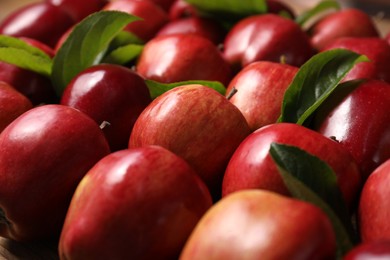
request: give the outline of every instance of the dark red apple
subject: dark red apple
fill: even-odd
[[[169,19],[172,20],[184,18],[194,16],[199,16],[199,13],[196,8],[184,0],[175,0],[170,9],[169,10]]]
[[[160,145],[182,157],[194,168],[208,186],[213,194],[220,196],[219,192],[223,174],[227,163],[234,151],[240,143],[250,132],[249,128],[241,112],[222,95],[210,88],[200,85],[185,85],[173,89],[159,96],[141,113],[134,126],[129,142],[129,148],[147,145]]]
[[[129,137],[134,124],[139,115],[143,110],[151,101],[149,91],[142,77],[129,68],[118,65],[110,64],[100,64],[88,68],[77,75],[65,89],[60,102],[61,104],[73,107],[85,113],[95,120],[100,125],[105,122],[109,123],[103,129],[109,143],[112,151],[127,148]]]
[[[18,37],[26,37],[34,39],[46,44],[53,48],[58,40],[64,32],[76,22],[71,16],[59,7],[50,4],[46,2],[38,2],[25,5],[8,15],[0,24],[0,34],[8,35]]]
[[[335,235],[330,222],[324,212],[312,204],[280,195],[266,190],[243,190],[223,198],[211,207],[201,219],[190,236],[180,256],[181,260],[200,259],[289,259],[296,260],[335,259],[336,246]]]
[[[99,160],[110,152],[109,147],[101,129],[93,120],[83,113],[73,108],[61,105],[43,105],[29,110],[21,115],[5,128],[0,136],[0,235],[13,240],[26,241],[45,239],[52,240],[58,239],[68,207],[74,191],[79,182],[89,169]]]
[[[190,34],[195,34],[199,35],[208,39],[217,45],[223,42],[226,32],[225,28],[215,20],[208,18],[194,16],[180,19],[173,20],[169,22],[163,27],[159,31],[156,36],[164,35],[168,35],[181,33]]]
[[[210,41],[200,36],[192,34],[175,34],[155,37],[145,45],[143,50],[136,65],[136,71],[145,78],[164,83],[171,83],[190,80],[201,80],[218,81],[222,83],[226,86],[229,82],[232,76],[230,66],[223,58],[218,48]]]
[[[175,1],[176,0],[149,0],[151,1],[162,8],[163,9],[167,12],[169,12],[169,11],[171,7]]]
[[[372,37],[368,38],[364,37],[341,37],[343,38],[338,38],[330,42],[322,51],[325,51],[338,48],[350,50],[360,54],[365,55],[369,58],[370,62],[362,62],[354,66],[354,67],[347,75],[343,80],[345,81],[355,79],[360,79],[364,78],[371,79],[378,79],[383,80],[390,83],[390,46],[384,39],[377,37]]]
[[[390,193],[390,158],[377,167],[368,178],[363,187],[360,198],[358,214],[358,224],[362,242],[374,242],[380,240],[390,240],[390,224],[389,220],[390,210],[390,203],[389,199]]]
[[[234,90],[236,92],[229,99],[231,103],[238,107],[246,119],[252,131],[269,124],[275,123],[279,117],[281,112],[282,103],[285,91],[292,81],[299,68],[289,65],[280,63],[264,61],[258,61],[248,65],[238,72],[229,84],[226,93],[228,98]]]
[[[189,235],[199,220],[212,204],[211,196],[205,185],[190,166],[182,159],[166,149],[156,146],[147,146],[139,148],[118,151],[107,156],[98,162],[87,174],[78,187],[71,203],[62,232],[59,244],[60,259],[176,259]]]
[[[356,163],[348,151],[341,145],[335,141],[303,126],[291,123],[278,123],[265,126],[257,130],[251,134],[241,143],[232,156],[226,169],[223,181],[222,191],[223,197],[236,191],[250,188],[265,189],[280,193],[281,194],[290,195],[279,173],[275,163],[269,154],[270,146],[273,142],[295,146],[317,157],[327,163],[333,170],[337,177],[339,187],[343,195],[345,201],[351,209],[357,200],[357,196],[362,184],[360,172]]]
[[[287,4],[286,1],[274,0],[266,0],[267,8],[267,12],[270,13],[281,15],[286,15],[293,19],[296,15],[292,7]]]
[[[100,11],[109,1],[110,0],[85,0],[81,1],[75,0],[46,0],[46,2],[59,7],[67,12],[72,16],[75,21],[80,21],[92,13]]]
[[[0,134],[3,130],[3,129],[19,116],[25,112],[33,107],[33,106],[30,100],[7,83],[0,81]]]
[[[351,250],[343,257],[343,260],[381,260],[390,259],[390,240],[377,240],[379,241],[364,242],[357,245]]]
[[[354,8],[347,8],[336,11],[326,16],[319,21],[310,29],[311,41],[312,45],[318,50],[322,49],[332,41],[337,38],[344,37],[379,37],[379,33],[373,20],[368,14],[361,10]]]
[[[113,10],[125,12],[142,18],[143,20],[135,21],[126,26],[125,30],[133,33],[141,39],[146,42],[153,38],[160,28],[166,24],[169,20],[168,15],[161,7],[152,2],[148,0],[119,0],[115,1],[111,1],[101,9],[106,10]]]
[[[235,68],[241,68],[255,61],[259,61],[263,60],[267,61],[280,62],[282,58],[288,64],[299,67],[313,55],[313,51],[307,35],[294,21],[275,14],[266,14],[264,15],[256,15],[247,17],[241,20],[233,26],[226,36],[224,43],[224,58]]]
[[[368,177],[375,168],[385,161],[390,158],[390,141],[389,137],[390,127],[390,96],[390,84],[379,80],[366,80],[354,89],[341,89],[333,94],[318,110],[317,116],[314,129],[325,136],[333,138],[352,154],[358,164],[364,179]]]
[[[385,36],[384,38],[388,43],[390,46],[390,30]]]

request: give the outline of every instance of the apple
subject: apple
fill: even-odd
[[[311,42],[314,47],[318,50],[322,49],[332,41],[337,38],[344,37],[379,37],[379,33],[373,20],[368,14],[363,11],[359,9],[353,8],[346,8],[334,12],[328,15],[321,19],[311,28],[309,33],[311,38]]]
[[[364,81],[352,90],[347,88],[342,88],[332,94],[322,106],[318,109],[313,129],[325,136],[334,138],[342,146],[352,154],[358,164],[364,180],[370,175],[372,171],[385,161],[390,158],[390,141],[389,137],[390,125],[390,115],[388,112],[390,108],[390,83],[378,80],[369,79]]]
[[[360,54],[365,55],[369,58],[370,62],[363,62],[356,65],[354,67],[347,75],[343,80],[345,81],[349,80],[367,78],[380,79],[390,83],[390,46],[384,39],[377,37],[342,37],[334,40],[324,47],[323,51],[339,48],[350,50]]]
[[[99,160],[110,152],[108,144],[99,126],[90,118],[82,112],[67,106],[53,104],[35,107],[22,114],[5,128],[0,135],[0,236],[19,241],[46,240],[53,240],[58,239],[72,195],[79,182],[89,169]]]
[[[371,260],[390,259],[390,240],[377,240],[379,241],[363,242],[358,244],[343,257],[343,260]]]
[[[132,22],[126,26],[124,30],[133,33],[137,36],[142,40],[146,42],[152,39],[161,27],[168,22],[169,18],[167,13],[159,6],[152,2],[148,0],[117,0],[115,1],[111,1],[101,9],[104,10],[112,10],[126,12],[133,15],[137,16],[143,20],[141,20]]]
[[[157,36],[148,42],[145,46],[136,64],[136,71],[145,78],[164,83],[171,83],[190,80],[199,80],[218,81],[226,86],[229,82],[232,76],[231,68],[228,63],[224,60],[220,51],[212,42],[198,35],[190,34],[177,34],[169,35]]]
[[[58,40],[64,32],[76,22],[71,16],[59,7],[46,2],[38,2],[25,5],[6,16],[0,24],[0,34],[18,37],[28,37],[39,41],[53,48]]]
[[[220,196],[220,188],[224,171],[230,157],[241,141],[251,132],[241,112],[222,95],[213,89],[200,85],[195,84],[180,86],[164,93],[152,101],[139,116],[133,128],[129,142],[129,148],[140,147],[147,145],[160,145],[173,152],[186,160],[196,171],[209,188],[213,196]]]
[[[0,134],[4,129],[4,128],[10,124],[14,120],[19,116],[25,112],[33,107],[33,106],[30,100],[7,83],[0,81]]]
[[[390,30],[385,36],[384,38],[388,43],[390,46]]]
[[[368,177],[363,187],[359,203],[358,216],[358,224],[362,242],[369,242],[381,240],[390,240],[390,224],[388,220],[388,217],[390,213],[390,204],[388,198],[390,195],[390,158],[377,167]]]
[[[273,142],[295,146],[317,157],[327,163],[333,170],[337,177],[338,184],[344,199],[350,210],[353,209],[357,200],[357,197],[362,185],[361,176],[357,164],[347,150],[337,142],[303,126],[291,123],[274,123],[263,127],[250,134],[236,149],[229,162],[224,175],[222,187],[222,197],[240,190],[253,188],[270,190],[285,195],[290,195],[274,162],[269,153],[270,146]]]
[[[106,137],[110,145],[111,151],[127,148],[129,137],[134,124],[139,115],[143,110],[151,101],[149,91],[142,77],[129,68],[123,66],[111,64],[99,64],[88,68],[76,75],[64,91],[60,102],[61,104],[73,107],[85,113],[95,120],[97,124],[108,123],[103,129]]]
[[[286,64],[264,61],[259,61],[249,64],[237,73],[229,84],[226,93],[231,103],[238,107],[246,119],[252,131],[269,124],[275,123],[280,115],[284,93],[287,88],[290,84],[298,71],[297,67]]]
[[[291,18],[295,18],[296,16],[295,12],[294,11],[291,6],[290,6],[285,2],[278,0],[266,0],[267,8],[267,12],[270,13],[281,15],[287,15]]]
[[[264,190],[242,190],[225,197],[211,207],[200,220],[188,239],[180,256],[180,260],[195,259],[299,259],[335,259],[336,245],[334,231],[328,218],[322,210],[312,204]]]
[[[280,62],[282,58],[288,64],[299,67],[313,55],[313,51],[308,37],[304,31],[292,20],[280,16],[275,14],[263,14],[246,17],[242,19],[232,27],[225,38],[223,55],[236,71],[255,61],[259,61],[263,60],[267,61]]]
[[[195,7],[184,0],[175,0],[169,10],[168,15],[169,13],[169,18],[170,20],[174,20],[188,17],[195,16],[199,16],[199,12],[198,11]]]
[[[189,235],[201,217],[212,205],[211,196],[205,185],[190,166],[182,159],[168,150],[158,146],[146,146],[141,148],[127,149],[115,152],[103,158],[88,172],[79,185],[71,202],[59,242],[59,251],[61,259],[176,259]]]
[[[151,1],[162,8],[164,11],[169,12],[169,11],[171,7],[175,1],[176,0],[149,0]]]
[[[92,13],[100,11],[109,1],[110,0],[85,0],[81,1],[75,0],[48,0],[44,1],[46,2],[59,7],[67,12],[72,16],[75,21],[80,21]]]
[[[180,33],[192,34],[196,34],[204,37],[212,42],[217,45],[223,42],[226,32],[225,28],[215,20],[209,18],[193,16],[191,17],[183,18],[170,21],[161,28],[157,34],[157,36],[164,35],[168,35]]]

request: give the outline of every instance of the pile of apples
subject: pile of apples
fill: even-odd
[[[0,25],[0,236],[19,243],[53,242],[59,259],[371,259],[375,257],[390,257],[390,43],[390,34],[381,35],[371,17],[361,10],[341,7],[334,1],[325,1],[298,15],[286,3],[275,0],[260,1],[214,0],[45,0],[24,6],[7,16]]]

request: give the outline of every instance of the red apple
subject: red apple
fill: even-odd
[[[229,82],[232,76],[230,68],[228,64],[223,58],[218,48],[210,41],[200,36],[192,34],[175,34],[155,37],[145,45],[143,50],[136,65],[136,71],[145,78],[164,83],[170,83],[191,80],[201,80],[218,81],[222,83],[226,86]]]
[[[368,38],[364,37],[341,37],[343,38],[338,38],[330,42],[322,51],[325,51],[338,48],[346,49],[360,54],[365,55],[369,58],[370,62],[363,62],[356,65],[354,67],[347,75],[343,80],[345,81],[355,79],[360,79],[364,78],[371,79],[380,79],[390,83],[390,46],[385,40],[378,37],[372,37]]]
[[[352,8],[347,8],[336,11],[326,16],[319,21],[312,27],[310,32],[312,45],[318,50],[322,49],[332,41],[337,38],[344,37],[379,37],[379,33],[374,22],[370,16],[363,11],[358,9]]]
[[[90,14],[100,11],[103,7],[105,5],[110,1],[108,0],[85,0],[81,1],[75,0],[46,0],[46,2],[59,7],[67,12],[72,16],[75,21],[80,21]]]
[[[140,147],[146,145],[160,145],[182,157],[194,168],[208,186],[213,194],[220,196],[220,187],[224,170],[228,161],[236,148],[240,143],[250,132],[249,128],[241,112],[222,95],[210,88],[200,85],[185,85],[173,89],[156,98],[139,116],[134,126],[129,142],[129,147]]]
[[[3,129],[19,116],[25,112],[33,107],[33,106],[30,100],[7,83],[0,81],[0,134],[3,130]]]
[[[95,120],[100,125],[105,122],[110,123],[103,128],[103,130],[111,147],[111,151],[127,148],[129,137],[134,124],[139,115],[143,110],[151,101],[149,91],[143,79],[136,73],[128,68],[119,65],[107,64],[102,64],[89,67],[76,76],[65,89],[61,99],[61,104],[71,106],[85,113]]]
[[[241,20],[233,26],[226,36],[224,43],[224,57],[234,68],[241,68],[255,61],[262,61],[260,60],[279,62],[283,56],[286,63],[295,66],[300,66],[312,56],[313,52],[308,37],[304,31],[293,21],[275,14],[266,14],[262,15],[256,15],[247,17]]]
[[[281,15],[286,14],[284,15],[288,15],[291,18],[295,18],[295,13],[291,6],[290,6],[285,2],[287,1],[273,0],[266,0],[267,8],[267,12],[270,13]]]
[[[390,46],[390,30],[385,36],[384,38],[388,43]]]
[[[390,240],[377,240],[379,241],[364,242],[357,245],[351,250],[343,257],[343,260],[381,260],[390,259]]]
[[[169,22],[158,31],[157,36],[164,35],[168,35],[180,33],[191,34],[195,34],[199,35],[208,39],[217,45],[223,42],[226,32],[225,28],[215,20],[209,18],[199,17],[194,16],[180,19],[173,20]]]
[[[335,235],[328,217],[317,207],[309,203],[290,198],[266,190],[245,190],[239,191],[221,199],[208,210],[198,223],[188,240],[180,256],[180,260],[199,259],[299,259],[334,259],[336,250]]]
[[[0,34],[8,35],[18,37],[28,37],[42,42],[53,48],[58,40],[64,32],[76,22],[71,16],[59,7],[50,4],[46,2],[38,2],[25,5],[8,15],[0,24]]]
[[[257,130],[251,134],[241,143],[232,156],[226,169],[223,181],[222,190],[223,197],[236,191],[251,188],[265,189],[280,193],[281,194],[290,195],[279,173],[275,163],[269,154],[270,146],[273,142],[295,146],[317,157],[327,163],[333,170],[337,176],[338,184],[347,205],[352,209],[357,199],[357,196],[362,184],[359,170],[357,165],[353,158],[345,148],[337,142],[303,126],[291,123],[278,123],[265,126]]]
[[[341,89],[333,94],[318,110],[314,129],[325,136],[333,138],[352,154],[358,164],[364,179],[368,177],[375,168],[385,161],[390,158],[390,141],[389,137],[390,127],[390,115],[388,112],[390,109],[390,84],[379,80],[368,80],[358,85],[354,90],[345,89]]]
[[[149,0],[159,6],[167,12],[169,12],[169,11],[175,0]]]
[[[99,160],[110,152],[107,142],[99,126],[90,118],[78,110],[62,105],[44,105],[29,110],[21,115],[5,128],[0,136],[0,236],[20,241],[47,239],[58,239],[72,195],[79,182],[89,169]]]
[[[376,168],[368,178],[363,187],[360,198],[358,216],[361,238],[363,242],[368,242],[382,240],[390,240],[390,224],[389,220],[390,210],[390,204],[389,200],[390,192],[390,158]]]
[[[164,24],[168,22],[168,14],[159,6],[152,2],[148,0],[119,0],[115,1],[111,1],[101,9],[106,10],[113,10],[125,12],[142,18],[142,20],[136,21],[131,23],[125,27],[125,30],[133,33],[144,41],[148,41],[153,38],[158,31]]]
[[[149,146],[140,148],[118,151],[107,156],[98,162],[87,174],[78,187],[70,205],[59,244],[60,259],[176,259],[192,230],[201,217],[212,204],[210,194],[205,185],[190,166],[181,158],[161,147],[155,146]]]
[[[172,20],[184,18],[194,16],[199,16],[199,13],[196,8],[184,0],[175,0],[170,9],[169,10],[169,16],[170,20]]]
[[[252,131],[269,124],[275,123],[280,115],[284,93],[288,86],[289,86],[298,70],[298,68],[290,65],[265,61],[260,61],[249,64],[236,74],[236,75],[229,84],[226,92],[228,97],[233,91],[237,91],[229,99],[231,103],[238,107],[246,119]]]

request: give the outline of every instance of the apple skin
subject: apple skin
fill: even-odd
[[[275,14],[265,14],[261,15],[256,15],[247,17],[241,20],[232,27],[225,38],[223,54],[225,58],[235,69],[244,67],[252,62],[261,60],[277,62],[281,62],[281,57],[285,57],[285,63],[299,67],[311,57],[314,53],[308,37],[304,31],[293,21]]]
[[[275,123],[280,115],[284,93],[287,88],[295,76],[299,68],[290,65],[265,61],[260,61],[249,64],[237,73],[229,84],[226,93],[227,98],[234,88],[237,92],[228,100],[240,109],[247,121],[252,131],[254,131],[263,126],[270,124]]]
[[[195,16],[199,16],[199,13],[196,8],[184,0],[175,0],[168,12],[169,18],[170,20],[174,20],[183,18]]]
[[[167,23],[169,19],[167,13],[159,6],[152,2],[148,0],[118,0],[114,1],[111,1],[101,9],[106,10],[113,10],[125,12],[139,17],[143,19],[139,21],[135,21],[127,25],[124,30],[133,33],[137,36],[142,40],[146,42],[153,38],[160,28]]]
[[[390,46],[390,30],[385,36],[384,38]]]
[[[159,145],[164,147],[185,159],[196,171],[209,188],[213,196],[220,196],[220,189],[223,173],[230,157],[241,141],[251,132],[241,112],[222,95],[210,88],[200,85],[186,85],[178,87],[166,92],[153,100],[137,119],[130,137],[129,144],[130,148],[148,145]]]
[[[343,260],[371,260],[390,259],[390,240],[377,240],[379,241],[364,242],[357,245],[351,250],[343,257]]]
[[[107,0],[85,0],[81,1],[75,0],[48,0],[44,1],[46,2],[59,7],[67,12],[72,16],[75,21],[80,21],[92,13],[100,11],[109,1]]]
[[[342,9],[326,16],[315,24],[310,30],[311,43],[313,47],[319,50],[323,49],[324,47],[337,38],[346,37],[379,37],[379,33],[377,29],[375,24],[370,16],[364,12],[358,9],[352,8],[345,8],[347,9]]]
[[[227,86],[232,76],[232,72],[228,63],[224,60],[220,51],[212,42],[200,36],[192,34],[176,34],[174,35],[166,35],[155,37],[145,45],[136,65],[136,71],[145,78],[164,83],[171,83],[190,80],[201,80],[218,81]]]
[[[296,16],[296,15],[292,8],[286,3],[279,0],[266,0],[267,7],[267,11],[268,13],[279,14],[284,13],[291,17],[290,18],[294,19]]]
[[[357,201],[357,197],[362,185],[361,176],[356,163],[352,157],[346,149],[336,142],[312,130],[297,124],[289,123],[276,123],[262,127],[251,134],[241,143],[232,156],[226,169],[222,186],[222,197],[226,196],[231,193],[237,191],[250,188],[265,189],[279,193],[283,195],[290,195],[271,156],[269,154],[270,145],[274,142],[298,147],[326,162],[333,170],[337,176],[339,187],[346,203],[350,209],[354,208]]]
[[[139,148],[128,149],[115,152],[100,160],[87,174],[78,187],[71,203],[64,225],[59,244],[60,259],[74,260],[79,259],[176,259],[189,235],[201,217],[212,205],[211,196],[205,185],[190,166],[182,159],[168,150],[158,146],[147,146]]]
[[[10,124],[14,120],[19,116],[25,112],[33,107],[33,106],[30,100],[7,83],[0,81],[0,134],[4,129],[4,128]]]
[[[175,1],[176,0],[149,0],[152,2],[157,5],[161,7],[164,11],[169,12],[169,11],[171,7]]]
[[[72,195],[79,182],[89,169],[99,160],[110,152],[108,144],[99,126],[90,118],[80,111],[66,106],[53,104],[36,107],[25,112],[6,127],[0,135],[0,203],[1,213],[0,236],[19,241],[46,240],[53,240],[58,239]]]
[[[390,115],[388,112],[390,108],[390,84],[383,81],[373,79],[364,81],[353,90],[345,89],[341,89],[333,93],[322,106],[318,109],[313,129],[325,136],[329,137],[331,136],[352,154],[358,164],[364,180],[370,175],[373,170],[386,160],[390,158],[390,142],[388,135],[390,128]]]
[[[180,256],[180,260],[195,259],[299,259],[334,259],[336,248],[335,236],[330,221],[322,210],[312,204],[280,195],[266,190],[242,190],[229,195],[212,206],[200,220],[189,238]]]
[[[111,151],[127,148],[131,131],[136,120],[145,107],[152,101],[149,91],[142,77],[129,68],[123,66],[111,64],[99,64],[87,68],[76,76],[65,89],[60,102],[61,104],[73,107],[85,113],[95,120],[97,124],[101,125],[105,121],[110,124],[102,129],[110,145]]]
[[[206,38],[213,42],[213,43],[217,45],[222,43],[226,34],[226,31],[224,27],[216,21],[212,19],[203,17],[198,17],[194,16],[175,20],[169,22],[162,27],[157,34],[157,36],[164,35],[168,35],[180,33],[192,34],[196,34]]]
[[[390,191],[389,187],[390,183],[390,159],[384,162],[376,168],[368,178],[363,187],[360,198],[359,204],[358,217],[359,229],[362,242],[369,242],[381,240],[390,240],[390,225],[388,217],[390,213],[390,204],[388,199],[390,195]]]
[[[390,83],[390,46],[384,39],[377,37],[344,37],[333,40],[321,51],[325,51],[333,49],[340,48],[350,50],[360,54],[365,55],[369,58],[370,62],[362,62],[355,65],[353,69],[349,72],[343,80],[345,81],[349,80],[366,78],[367,79],[378,79],[383,80]]]
[[[38,2],[25,5],[8,15],[0,24],[0,34],[18,37],[28,37],[39,41],[53,48],[58,40],[64,32],[76,22],[71,16],[59,7],[45,2]]]

